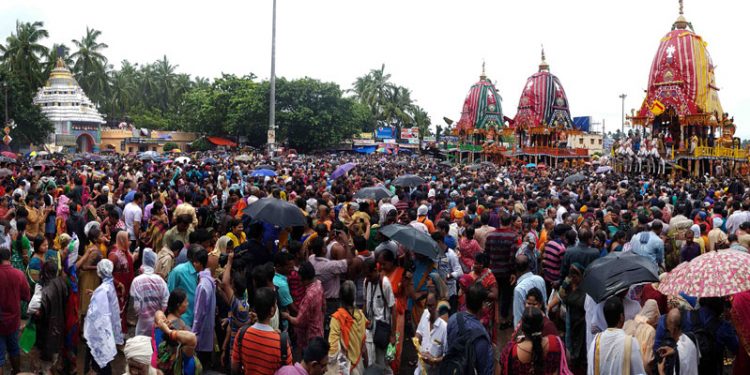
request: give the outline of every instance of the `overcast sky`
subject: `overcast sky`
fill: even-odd
[[[608,131],[620,126],[621,93],[626,93],[625,111],[641,106],[650,66],[660,40],[670,29],[678,14],[677,0],[462,1],[424,0],[277,0],[277,76],[292,78],[308,76],[337,83],[346,90],[357,77],[384,63],[394,82],[412,89],[412,98],[427,110],[434,124],[441,124],[443,115],[457,121],[468,89],[478,79],[484,59],[488,76],[497,84],[505,116],[513,117],[526,79],[539,69],[540,46],[543,42],[551,71],[559,77],[568,95],[572,116],[592,116],[596,122],[605,119]],[[81,38],[87,26],[103,31],[101,41],[110,45],[105,54],[116,68],[123,59],[141,63],[151,62],[166,54],[179,72],[213,78],[223,73],[245,74],[251,72],[264,79],[270,75],[271,0],[229,1],[69,1],[1,0],[0,5],[0,37],[11,34],[17,21],[43,21],[50,35],[47,45]],[[706,42],[716,67],[716,81],[724,110],[735,116],[739,136],[750,139],[750,85],[747,23],[750,16],[748,1],[721,0],[709,1],[686,0],[685,15]]]

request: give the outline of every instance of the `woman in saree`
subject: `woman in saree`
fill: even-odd
[[[395,356],[390,365],[395,375],[399,373],[404,337],[399,334],[397,338],[397,332],[404,332],[405,316],[410,286],[411,284],[412,274],[396,263],[396,250],[394,245],[394,249],[387,248],[380,251],[377,258],[381,270],[384,276],[387,276],[391,284],[396,301],[395,308],[395,317],[396,326],[392,327],[391,342],[396,344],[396,351]]]
[[[481,253],[476,256],[474,265],[471,273],[462,277],[462,284],[465,285],[467,290],[470,285],[480,283],[488,292],[488,299],[485,303],[484,307],[478,316],[479,320],[490,334],[493,343],[496,343],[496,333],[493,326],[494,321],[496,300],[498,293],[498,285],[494,276],[489,267],[490,261],[489,256],[485,253]]]
[[[64,233],[59,236],[60,252],[60,257],[62,265],[62,275],[68,287],[68,297],[65,309],[65,331],[64,344],[61,353],[64,373],[76,373],[77,353],[77,349],[79,341],[79,326],[78,322],[79,296],[78,282],[76,266],[76,260],[78,256],[77,245],[68,234]]]
[[[114,279],[114,283],[120,309],[121,325],[123,332],[127,332],[127,306],[129,298],[129,293],[131,284],[134,277],[134,257],[130,255],[129,246],[130,242],[127,231],[119,231],[116,236],[116,244],[109,253],[108,258],[114,266],[112,274]],[[136,252],[136,257],[139,255]]]
[[[640,312],[631,320],[625,322],[623,328],[626,334],[633,336],[638,340],[641,348],[641,355],[645,369],[652,369],[651,363],[654,359],[654,353],[653,349],[656,332],[655,328],[659,320],[660,312],[657,304],[655,300],[649,299],[645,303]]]

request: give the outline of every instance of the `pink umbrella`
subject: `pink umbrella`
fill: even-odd
[[[0,155],[10,158],[14,158],[14,159],[18,156],[14,153],[9,151],[2,151],[1,153],[0,151]]]
[[[691,261],[681,264],[671,271],[660,283],[658,290],[665,295],[677,295],[681,292],[693,297],[723,297],[750,290],[750,254],[734,250],[720,250],[709,252],[695,258]]]

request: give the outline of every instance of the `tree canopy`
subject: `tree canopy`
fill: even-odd
[[[266,143],[268,125],[270,88],[268,80],[259,80],[252,72],[244,75],[223,74],[218,78],[193,77],[179,71],[179,65],[169,60],[166,54],[154,62],[140,63],[123,60],[117,70],[106,57],[108,46],[101,31],[87,27],[81,37],[65,43],[53,43],[50,49],[45,45],[50,37],[42,22],[18,22],[15,30],[0,45],[0,73],[3,81],[9,82],[9,89],[11,113],[17,124],[27,124],[17,135],[25,143],[41,143],[52,130],[51,125],[32,103],[34,94],[43,85],[58,59],[62,59],[71,70],[84,91],[111,124],[123,121],[150,129],[194,131],[201,134],[234,137],[246,137],[251,145],[258,146]],[[277,136],[280,142],[296,149],[310,150],[334,147],[361,131],[372,131],[380,123],[404,127],[419,127],[421,136],[429,134],[430,119],[427,113],[412,100],[410,89],[393,84],[383,65],[356,79],[351,90],[343,90],[336,84],[307,77],[298,79],[278,78],[276,82],[276,114]]]

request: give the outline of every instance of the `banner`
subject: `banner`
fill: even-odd
[[[386,139],[395,138],[394,135],[394,129],[391,127],[380,127],[376,129],[375,137],[379,139]]]
[[[419,130],[416,126],[412,128],[402,128],[401,131],[401,139],[418,139],[419,137]]]

